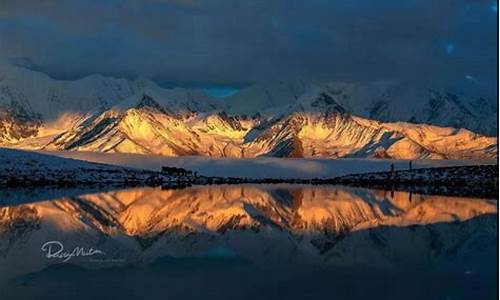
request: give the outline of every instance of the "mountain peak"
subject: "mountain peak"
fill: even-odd
[[[149,91],[142,91],[128,98],[113,107],[119,111],[126,111],[130,109],[143,110],[147,110],[159,112],[165,114],[170,114],[157,100],[159,96]]]
[[[333,113],[337,113],[343,115],[349,112],[336,100],[336,96],[323,89],[318,88],[311,91],[305,94],[299,98],[296,105],[292,105],[291,109],[296,111],[311,112],[317,112],[330,114]]]
[[[347,110],[336,101],[335,100],[331,95],[325,92],[320,92],[320,93],[316,99],[311,103],[311,107],[323,109],[327,110],[329,112],[337,112],[341,114],[346,114]]]
[[[143,93],[138,104],[134,107],[138,109],[148,108],[156,110],[165,114],[167,114],[166,110],[157,102],[150,96],[148,94],[144,93]]]

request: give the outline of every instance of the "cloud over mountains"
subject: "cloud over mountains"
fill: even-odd
[[[83,1],[75,0],[53,1],[30,1],[3,1],[0,5],[0,56],[29,62],[31,66],[58,78],[75,78],[94,73],[100,73],[124,77],[146,76],[164,84],[210,84],[237,85],[275,80],[376,80],[397,79],[415,81],[426,80],[433,83],[458,86],[492,93],[496,87],[496,17],[498,12],[493,9],[491,1],[415,1],[411,0],[401,1],[386,0],[378,1],[293,1],[151,0],[145,1],[129,0]],[[466,80],[472,76],[476,81]]]

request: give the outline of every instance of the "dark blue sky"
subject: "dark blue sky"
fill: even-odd
[[[258,82],[296,80],[331,80],[364,81],[393,79],[415,81],[424,80],[453,85],[468,85],[491,91],[496,87],[497,19],[498,9],[495,1],[471,0],[280,0],[223,1],[218,0],[24,0],[20,1],[0,1],[0,56],[41,70],[56,78],[76,78],[95,73],[125,77],[146,76],[166,85],[237,86]]]

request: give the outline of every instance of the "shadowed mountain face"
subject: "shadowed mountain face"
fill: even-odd
[[[175,190],[143,188],[96,194],[0,208],[0,271],[2,280],[41,270],[53,264],[62,262],[63,258],[47,258],[40,247],[47,241],[59,241],[70,252],[76,247],[96,249],[104,253],[90,256],[71,257],[67,262],[86,268],[103,268],[144,265],[148,266],[163,265],[166,259],[172,263],[182,259],[208,260],[212,259],[278,268],[285,264],[336,266],[334,265],[362,265],[390,270],[406,267],[434,267],[438,266],[472,268],[479,272],[495,250],[497,201],[492,200],[409,194],[405,192],[390,192],[329,186],[296,186],[282,185],[264,186],[245,185],[241,186],[204,186]]]

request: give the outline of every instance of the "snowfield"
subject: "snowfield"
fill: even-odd
[[[351,174],[387,171],[391,169],[391,164],[395,165],[395,170],[406,170],[409,166],[409,160],[373,159],[320,159],[264,157],[248,159],[215,158],[195,156],[177,157],[170,157],[150,155],[69,151],[39,151],[43,153],[63,157],[128,167],[141,168],[158,171],[163,166],[169,166],[180,167],[195,171],[204,176],[236,177],[245,178],[278,178],[282,179],[289,178],[307,179],[316,178],[329,178]],[[455,166],[487,164],[496,164],[496,160],[416,160],[412,162],[414,168]]]
[[[27,189],[31,189],[37,187],[46,187],[55,186],[62,187],[66,186],[70,187],[89,188],[85,185],[99,184],[111,187],[115,185],[120,186],[135,184],[145,184],[151,177],[158,176],[158,172],[126,167],[115,166],[72,159],[58,157],[50,155],[18,150],[0,148],[0,186],[5,187],[14,187]]]

